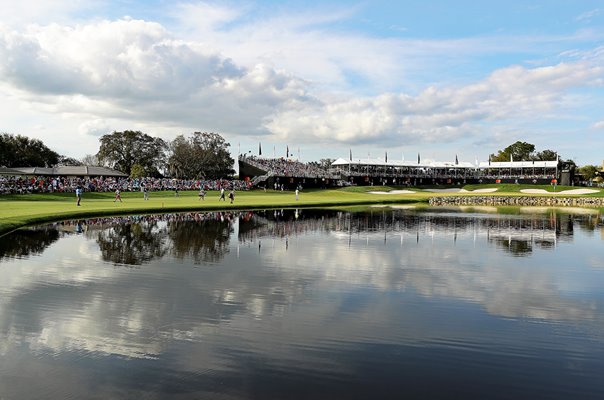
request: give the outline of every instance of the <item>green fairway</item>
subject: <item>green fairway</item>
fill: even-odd
[[[0,235],[22,226],[38,223],[66,219],[134,213],[158,213],[163,212],[244,209],[286,208],[297,207],[326,207],[379,204],[426,203],[431,196],[460,195],[459,193],[433,192],[428,190],[440,190],[436,187],[421,187],[417,188],[378,186],[374,187],[355,187],[322,190],[312,189],[301,191],[297,202],[293,191],[258,190],[237,192],[234,204],[229,201],[218,201],[219,195],[217,191],[209,191],[204,200],[199,200],[196,190],[181,192],[177,198],[173,191],[159,192],[151,192],[147,201],[143,200],[143,194],[139,192],[122,192],[123,203],[113,201],[114,197],[113,193],[84,193],[80,207],[76,206],[76,199],[73,193],[10,195],[0,196]],[[504,185],[469,185],[462,188],[468,191],[462,195],[526,195],[519,191],[524,188],[554,190],[552,186]],[[497,193],[476,193],[472,190],[497,187]],[[387,192],[393,190],[414,191],[414,193],[385,194],[375,194],[370,192]],[[576,188],[557,187],[557,192]],[[603,196],[602,191],[587,196]]]
[[[427,201],[428,194],[420,193],[413,195],[378,195],[363,193],[353,193],[337,189],[332,190],[305,190],[301,192],[297,202],[293,192],[286,191],[258,190],[237,192],[233,205],[229,200],[219,201],[219,191],[208,191],[203,201],[199,199],[196,191],[182,191],[177,198],[172,191],[150,193],[149,200],[145,201],[141,192],[122,192],[123,203],[115,202],[113,193],[84,193],[80,207],[76,206],[75,194],[69,193],[14,195],[0,196],[0,233],[4,233],[25,225],[62,219],[137,213],[149,213],[183,211],[274,208],[328,206],[381,203],[387,202],[392,203]]]

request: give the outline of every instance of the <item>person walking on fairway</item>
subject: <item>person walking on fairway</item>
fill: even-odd
[[[199,192],[199,200],[205,200],[205,191],[202,187]]]
[[[122,202],[120,190],[118,189],[116,189],[115,193],[114,204],[118,199],[120,202],[121,203]]]
[[[232,190],[229,192],[230,204],[233,204],[235,196],[235,192],[236,191]]]
[[[148,190],[146,184],[143,188],[144,198],[144,200],[148,200],[149,199],[148,196]]]
[[[225,197],[225,193],[224,188],[221,188],[220,193],[219,201],[221,200],[226,201]]]
[[[80,204],[82,195],[82,190],[80,186],[77,186],[75,191],[77,202],[77,206],[78,206],[82,205]]]
[[[295,196],[297,202],[299,199],[299,190],[297,187],[295,191]]]

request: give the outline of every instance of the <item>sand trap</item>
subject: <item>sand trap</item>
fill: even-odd
[[[462,189],[462,191],[476,193],[490,193],[498,191],[498,188],[486,188],[482,189],[478,189],[470,191],[466,191]]]
[[[591,189],[580,189],[566,190],[558,192],[549,192],[543,189],[521,189],[520,192],[530,194],[539,194],[562,195],[574,195],[599,193],[599,190]]]
[[[383,191],[371,191],[367,193],[374,194],[381,194],[379,195],[388,194],[409,194],[416,193],[416,192],[408,190],[392,190],[387,192]]]
[[[462,191],[462,189],[456,188],[448,188],[446,189],[426,189],[424,190],[428,192],[439,193],[458,193]]]
[[[413,209],[417,208],[416,206],[412,205],[371,205],[370,208],[382,208],[401,209]]]
[[[488,193],[495,192],[499,189],[497,188],[488,188],[472,190],[468,190],[456,188],[449,188],[445,189],[426,189],[425,191],[429,192],[438,193]]]

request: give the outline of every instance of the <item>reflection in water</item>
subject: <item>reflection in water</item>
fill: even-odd
[[[168,225],[168,235],[172,244],[172,253],[174,257],[180,260],[187,258],[193,259],[196,264],[203,263],[212,263],[219,262],[229,250],[228,246],[230,237],[233,230],[233,222],[234,216],[230,213],[220,213],[216,214],[194,214],[193,222],[188,220],[171,221]]]
[[[193,213],[94,219],[61,223],[3,238],[0,268],[0,395],[9,398],[130,398],[134,397],[315,398],[422,398],[459,396],[478,398],[600,398],[604,393],[599,374],[604,364],[604,303],[600,300],[604,282],[604,256],[599,235],[593,234],[604,226],[598,214],[547,213],[512,215],[465,212],[374,209],[364,212],[301,210],[219,213]],[[44,231],[40,244],[11,248],[21,237]],[[23,384],[13,385],[14,376],[21,377]],[[26,258],[27,250],[42,257]],[[146,265],[134,270],[121,265]]]
[[[6,237],[0,239],[0,261],[4,258],[19,258],[43,253],[44,249],[59,239],[59,233],[56,229],[47,227],[41,227],[37,228],[31,228],[17,231],[11,234],[10,238]]]
[[[157,229],[157,222],[152,220],[141,220],[143,221],[134,222],[127,224],[112,224],[112,226],[96,232],[96,240],[99,246],[103,260],[112,262],[116,264],[135,265],[140,265],[165,255],[167,250],[165,246],[165,229]]]
[[[275,237],[284,238],[309,232],[347,232],[351,234],[374,234],[379,231],[386,241],[391,233],[415,234],[417,242],[422,236],[447,235],[453,233],[453,241],[460,234],[471,232],[476,235],[485,236],[487,241],[515,255],[530,254],[535,247],[545,249],[554,247],[559,240],[563,241],[572,239],[574,227],[589,232],[600,230],[604,225],[599,215],[558,213],[553,208],[549,212],[531,215],[479,214],[456,212],[418,212],[385,210],[360,213],[351,213],[339,211],[309,210],[296,209],[249,212],[227,212],[189,213],[98,218],[85,220],[65,221],[40,228],[30,228],[19,230],[0,243],[0,257],[24,257],[30,254],[39,254],[63,234],[73,234],[82,233],[97,240],[104,260],[117,264],[139,265],[164,256],[168,252],[178,258],[191,257],[198,263],[219,261],[229,251],[228,245],[234,222],[239,221],[238,238],[241,242],[253,241],[263,237]]]

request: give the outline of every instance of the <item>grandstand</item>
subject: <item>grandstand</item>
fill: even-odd
[[[483,183],[520,183],[543,184],[558,183],[563,172],[571,175],[563,177],[567,185],[572,183],[572,173],[558,161],[536,161],[484,162],[463,162],[421,161],[419,157],[417,161],[391,160],[372,158],[353,160],[338,159],[332,163],[329,169],[321,168],[314,163],[303,163],[294,159],[257,157],[243,154],[239,159],[240,178],[252,181],[253,186],[263,186],[272,187],[276,184],[291,188],[301,185],[305,187],[321,187],[351,185],[453,185]]]

